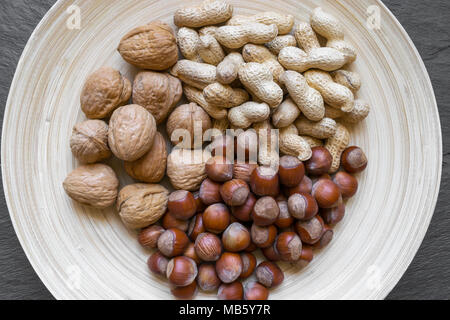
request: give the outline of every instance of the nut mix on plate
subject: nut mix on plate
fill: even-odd
[[[177,33],[165,22],[155,21],[131,30],[120,41],[118,50],[124,60],[141,70],[132,82],[112,67],[102,67],[87,77],[80,99],[81,109],[89,119],[74,126],[70,144],[72,152],[81,164],[67,176],[63,184],[66,194],[79,203],[101,209],[114,206],[127,228],[140,230],[138,240],[143,247],[154,251],[147,260],[151,273],[167,278],[173,295],[180,299],[192,299],[198,288],[205,292],[217,292],[218,299],[268,299],[270,288],[282,285],[285,275],[277,262],[292,264],[300,268],[312,261],[315,250],[325,247],[333,239],[333,227],[345,217],[345,200],[356,194],[359,185],[355,175],[366,168],[368,161],[360,147],[350,146],[350,129],[369,115],[369,105],[356,97],[362,81],[356,72],[344,69],[356,59],[356,50],[344,37],[343,25],[336,18],[317,7],[312,13],[309,22],[295,22],[293,16],[272,12],[262,12],[251,16],[233,15],[233,7],[224,0],[207,0],[199,5],[177,9],[174,16]],[[119,180],[110,166],[101,162],[113,156],[123,161],[124,169],[136,182],[119,189]],[[166,176],[175,191],[171,192],[160,183]],[[266,260],[258,263],[255,253],[259,248]],[[326,39],[326,46],[320,46],[318,35]],[[157,129],[167,131],[168,140]],[[178,60],[178,48],[185,58]]]

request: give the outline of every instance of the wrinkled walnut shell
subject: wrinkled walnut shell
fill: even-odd
[[[156,183],[162,180],[164,176],[166,168],[167,158],[167,152],[166,143],[164,138],[158,131],[155,136],[153,144],[149,151],[142,157],[135,161],[129,162],[125,162],[124,164],[126,172],[133,178],[137,180],[143,181],[149,183]]]
[[[70,146],[73,154],[78,160],[84,163],[95,163],[107,159],[112,155],[108,145],[108,126],[103,120],[88,120],[83,122],[76,124],[73,129],[70,141]]]
[[[147,109],[155,118],[157,124],[162,123],[180,100],[182,95],[182,88],[181,81],[167,73],[163,73],[148,71],[141,71],[136,75],[133,86],[133,96],[132,94],[133,103],[140,105]]]
[[[121,40],[118,49],[119,52],[125,61],[135,66],[143,69],[158,70],[164,70],[174,65],[178,59],[178,49],[174,32],[168,24],[160,21],[155,21],[148,24],[136,28],[127,33]]]
[[[202,150],[191,150],[174,148],[168,157],[167,162],[167,174],[171,183],[175,189],[179,189],[191,191],[195,191],[199,189],[202,182],[206,177],[205,164],[207,159],[206,155],[207,153]]]
[[[115,173],[110,167],[104,164],[87,164],[79,167],[72,171],[66,178],[63,183],[63,186],[67,194],[74,200],[80,203],[97,208],[106,208],[114,204],[117,196],[119,182]]]
[[[130,99],[131,93],[131,84],[129,80],[122,76],[120,72],[110,67],[102,67],[87,77],[80,98],[81,108],[87,117],[93,119],[100,119],[108,117],[115,109],[124,104]]]
[[[156,132],[156,123],[154,117],[145,109],[138,105],[128,105],[119,108],[115,111],[113,113],[110,119],[109,126],[108,140],[111,150],[117,158],[127,161],[134,161],[142,157],[152,146]]]
[[[127,227],[134,229],[143,228],[154,223],[159,220],[166,210],[168,201],[169,191],[161,185],[139,183],[128,185],[120,190],[117,200],[117,209],[122,220]]]

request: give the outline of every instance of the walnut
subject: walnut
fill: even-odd
[[[78,160],[84,163],[95,163],[106,159],[111,156],[111,152],[108,146],[108,126],[103,120],[88,120],[83,122],[76,124],[73,129],[70,141],[70,146],[73,154]]]
[[[81,108],[87,117],[93,119],[100,119],[108,117],[116,108],[127,103],[131,95],[131,84],[129,80],[122,76],[120,72],[110,67],[102,67],[87,77],[80,98]]]
[[[131,105],[123,106],[114,111],[110,119],[109,126],[108,140],[110,148],[117,158],[127,161],[134,161],[142,157],[152,146],[156,132],[156,123],[154,117],[145,109],[138,105],[133,104]]]
[[[154,116],[157,123],[158,124],[162,123],[180,100],[182,95],[182,88],[181,81],[167,73],[162,73],[150,71],[141,71],[136,75],[133,86],[133,93],[132,95],[133,103],[138,104],[144,107]]]
[[[171,27],[167,24],[160,21],[155,21],[148,24],[136,28],[127,33],[121,40],[118,49],[124,60],[133,65],[142,69],[159,70],[164,70],[169,68],[177,62],[178,58],[178,49],[175,34]]]
[[[196,127],[201,129],[202,136],[197,138],[200,144],[196,147],[203,145],[203,133],[212,127],[211,119],[207,113],[201,107],[194,103],[179,105],[170,115],[166,124],[166,128],[169,138],[174,145],[183,141],[183,147],[188,148],[192,148],[194,145],[194,134],[200,133],[200,131],[195,129]],[[177,129],[185,129],[185,132],[176,132]],[[190,143],[183,140],[190,138]],[[184,135],[189,134],[189,137]]]
[[[167,175],[169,178],[171,183],[175,189],[179,189],[191,191],[195,191],[199,189],[201,184],[206,177],[205,164],[210,156],[207,152],[200,149],[193,150],[174,148],[167,158]]]
[[[74,200],[80,203],[97,208],[106,208],[114,204],[117,196],[119,183],[117,176],[111,168],[104,164],[87,164],[79,167],[72,171],[66,178],[63,183],[63,186],[67,194]]]
[[[122,220],[127,227],[134,229],[143,228],[154,223],[159,220],[161,216],[165,213],[167,206],[169,191],[161,185],[137,183],[129,185],[120,190],[117,200],[117,209]]]
[[[162,180],[165,174],[167,159],[167,152],[166,143],[164,137],[158,132],[157,132],[152,146],[148,152],[142,157],[135,161],[129,162],[125,162],[124,164],[126,172],[133,178],[137,180],[143,181],[149,183],[156,183]]]

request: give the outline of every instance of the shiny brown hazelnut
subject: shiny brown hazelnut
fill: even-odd
[[[202,201],[200,197],[200,193],[201,192],[197,191],[193,193],[196,204],[196,208],[197,208],[196,212],[199,213],[203,212],[206,208],[206,206]]]
[[[230,216],[229,209],[225,205],[221,203],[217,203],[209,206],[203,214],[203,223],[207,231],[217,234],[223,232],[227,228],[230,223]]]
[[[252,211],[251,216],[255,224],[259,226],[267,226],[273,224],[277,220],[280,211],[277,203],[275,199],[269,196],[265,196],[257,200],[254,206]]]
[[[248,161],[252,161],[256,162],[258,153],[258,136],[255,130],[250,129],[239,134],[236,139],[236,153],[237,159],[241,162]]]
[[[302,220],[309,220],[317,214],[319,209],[316,200],[311,195],[304,193],[295,193],[289,197],[288,202],[288,208],[289,212],[294,218]]]
[[[199,258],[204,261],[215,261],[219,259],[222,252],[222,244],[219,238],[214,234],[205,232],[199,235],[196,240],[194,245],[196,253]]]
[[[188,231],[189,221],[185,220],[180,220],[176,218],[169,212],[167,212],[163,217],[161,223],[163,227],[167,230],[167,229],[176,228],[184,232]]]
[[[194,243],[189,243],[186,248],[183,254],[183,256],[189,257],[190,258],[196,262],[197,264],[201,263],[201,260],[196,253]]]
[[[303,260],[310,262],[313,260],[314,256],[313,247],[308,245],[303,245],[302,248],[300,259]]]
[[[251,228],[251,235],[252,241],[257,247],[261,248],[265,248],[273,245],[277,235],[277,229],[274,225],[264,226],[259,226],[255,224],[253,224]]]
[[[288,202],[285,200],[277,200],[277,202],[280,212],[278,217],[275,223],[276,226],[281,229],[290,227],[294,222],[294,218],[292,216],[289,212],[288,206]]]
[[[321,237],[319,241],[314,244],[314,248],[319,249],[321,249],[327,246],[332,240],[334,235],[334,231],[333,230],[330,226],[326,225],[325,225],[323,229],[323,232]]]
[[[189,224],[189,228],[188,229],[187,234],[191,240],[191,241],[195,241],[199,234],[200,234],[206,231],[206,230],[203,224],[203,220],[201,212],[192,218]]]
[[[159,237],[165,230],[164,228],[158,225],[152,225],[148,227],[141,230],[138,236],[138,241],[140,245],[146,248],[156,248],[157,246],[157,241]]]
[[[244,204],[240,206],[231,207],[231,212],[234,217],[238,220],[244,222],[252,221],[251,220],[251,213],[255,204],[257,200],[255,196],[250,192]]]
[[[282,283],[284,279],[284,274],[282,270],[278,266],[276,263],[269,261],[264,261],[259,264],[256,268],[255,272],[256,278],[258,282],[268,288],[276,287]]]
[[[223,282],[220,286],[218,290],[218,299],[221,300],[242,300],[243,296],[243,287],[241,283],[242,282],[236,281],[228,284],[224,283]]]
[[[255,195],[262,196],[270,196],[275,197],[279,194],[280,190],[279,185],[279,178],[278,173],[273,168],[261,166],[255,169],[254,169],[250,177],[250,185],[251,189]]]
[[[172,287],[171,290],[172,295],[178,299],[185,300],[190,300],[194,297],[197,292],[197,284],[194,280],[192,283],[188,285],[183,287],[175,286]]]
[[[221,135],[213,138],[212,142],[208,147],[209,150],[211,150],[211,156],[225,157],[230,160],[233,160],[234,158],[236,147],[235,149],[236,142],[234,137],[229,135]]]
[[[249,246],[250,242],[250,234],[246,227],[239,223],[236,222],[229,225],[222,235],[222,243],[225,251],[234,252],[238,252],[243,250]]]
[[[278,253],[283,261],[294,261],[298,260],[301,254],[302,243],[300,237],[294,232],[283,232],[278,235],[275,241],[275,249]]]
[[[178,190],[173,192],[169,195],[168,202],[168,209],[174,217],[180,220],[187,220],[191,218],[196,212],[196,202],[194,197],[192,193],[188,191],[184,190]]]
[[[243,265],[242,260],[239,254],[235,253],[225,252],[221,256],[216,262],[216,270],[217,274],[221,281],[225,283],[229,283],[233,282],[238,279],[241,274],[243,269]]]
[[[257,261],[254,255],[250,253],[245,252],[240,254],[242,261],[243,265],[243,269],[241,274],[240,277],[241,279],[245,279],[251,276],[253,273],[255,269]]]
[[[166,275],[167,266],[169,261],[161,252],[157,251],[156,251],[148,258],[147,263],[148,266],[151,272],[165,277]]]
[[[344,218],[345,214],[345,205],[341,198],[337,207],[325,209],[320,209],[320,214],[325,223],[329,225],[335,225],[340,222]]]
[[[292,188],[285,188],[284,191],[285,195],[288,197],[295,193],[304,193],[311,194],[313,185],[312,181],[309,177],[305,175],[300,184]]]
[[[259,166],[255,163],[242,163],[238,161],[237,160],[234,164],[233,169],[233,178],[236,179],[240,179],[248,183],[250,183],[250,178],[253,171],[253,170],[257,168]]]
[[[312,148],[312,155],[310,159],[305,162],[305,167],[308,174],[316,176],[319,176],[325,173],[328,173],[330,169],[332,164],[333,158],[330,152],[324,147],[319,146]]]
[[[162,233],[158,239],[157,246],[161,253],[168,257],[172,257],[177,256],[182,254],[189,243],[189,240],[187,236],[184,232],[180,230],[175,228],[171,228]]]
[[[302,242],[303,243],[312,245],[319,241],[323,233],[324,227],[324,223],[321,217],[318,215],[307,221],[298,221],[295,226],[298,235],[299,235]]]
[[[341,156],[341,163],[344,170],[351,174],[358,173],[366,169],[368,162],[367,158],[361,148],[352,146],[344,150]]]
[[[281,256],[280,255],[275,248],[275,241],[274,244],[266,248],[264,248],[261,250],[265,258],[270,261],[279,261],[281,260]]]
[[[197,276],[198,272],[197,266],[195,262],[191,259],[187,257],[183,256],[179,256],[170,260],[167,266],[166,275],[170,283],[176,286],[180,286],[182,287],[187,286],[193,282]]]
[[[333,180],[333,181],[338,187],[341,193],[343,198],[346,199],[351,197],[355,195],[358,189],[358,182],[356,178],[348,173],[343,171],[339,171],[335,176]]]
[[[219,156],[209,158],[205,165],[206,175],[212,180],[218,182],[224,182],[233,179],[233,164],[225,158],[220,156]]]
[[[234,179],[224,183],[220,188],[220,194],[223,200],[227,205],[232,206],[239,206],[244,204],[248,196],[250,191],[248,186],[246,182],[242,180],[238,179]]]
[[[341,196],[340,191],[337,185],[333,181],[326,179],[319,179],[313,186],[312,196],[316,199],[317,203],[320,208],[331,208],[337,206]]]
[[[294,187],[300,184],[305,174],[305,169],[304,165],[298,158],[291,156],[284,156],[280,158],[279,165],[279,175],[280,183],[287,187]]]
[[[250,282],[245,286],[244,293],[244,299],[247,300],[267,300],[269,295],[269,292],[267,288],[257,282]]]
[[[221,282],[217,275],[214,264],[208,263],[202,263],[198,268],[197,284],[200,289],[206,292],[212,292],[217,290],[221,284]]]
[[[220,183],[214,181],[208,178],[202,182],[202,183],[200,187],[199,194],[201,201],[207,206],[211,205],[212,204],[222,202],[222,198],[220,194],[220,187],[221,187]]]
[[[251,241],[249,246],[245,249],[244,248],[244,252],[251,253],[257,250],[259,248]]]

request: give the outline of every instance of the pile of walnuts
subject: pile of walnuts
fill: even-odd
[[[354,175],[367,167],[367,158],[359,147],[349,147],[349,127],[365,119],[370,111],[367,103],[353,99],[361,84],[358,74],[340,68],[356,59],[354,48],[344,40],[342,25],[333,17],[316,8],[310,24],[300,23],[294,27],[294,17],[266,11],[253,16],[233,15],[233,7],[224,0],[207,0],[199,5],[177,10],[174,17],[177,35],[167,23],[156,21],[133,29],[121,39],[118,50],[125,61],[141,69],[132,82],[112,67],[102,67],[88,76],[82,89],[80,100],[81,109],[88,119],[74,126],[70,142],[71,151],[81,164],[66,177],[62,186],[72,199],[82,204],[101,209],[114,205],[127,228],[139,230],[139,242],[144,248],[157,249],[148,259],[148,266],[153,273],[167,278],[172,286],[171,291],[176,298],[191,299],[199,286],[205,292],[218,291],[219,299],[268,299],[268,289],[280,285],[285,277],[275,261],[283,261],[302,266],[313,260],[313,249],[322,248],[331,241],[335,224],[343,219],[345,211],[344,201],[356,193],[358,184]],[[119,181],[113,169],[103,162],[113,156],[122,160],[125,170],[136,182],[119,189]],[[267,260],[258,265],[254,252],[259,248]],[[175,191],[171,192],[160,183],[166,175]],[[328,40],[324,48],[318,42],[316,32]],[[253,276],[257,277],[243,288],[241,281]],[[279,129],[279,142],[273,141],[275,129]],[[189,103],[179,105],[184,94]],[[167,131],[169,142],[158,129]],[[261,132],[270,137],[262,143]],[[227,129],[240,129],[232,135]],[[206,147],[204,140],[213,141]],[[179,49],[184,57],[179,61]]]

